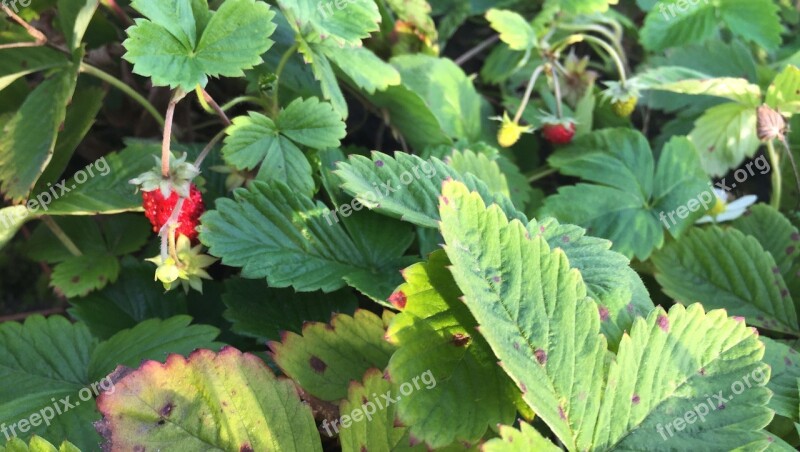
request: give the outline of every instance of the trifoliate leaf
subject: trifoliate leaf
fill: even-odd
[[[775,331],[796,333],[800,331],[795,305],[773,257],[753,238],[735,229],[723,229],[713,226],[706,229],[695,229],[680,240],[672,243],[652,257],[656,269],[655,277],[669,296],[686,304],[699,301],[709,308],[724,308],[732,315],[743,316],[749,324]]]
[[[288,332],[283,335],[280,342],[274,341],[269,343],[273,359],[283,372],[311,395],[325,401],[337,401],[346,397],[350,381],[360,381],[367,369],[373,368],[384,369],[396,347],[384,340],[385,328],[392,315],[385,315],[383,319],[372,313],[364,310],[357,310],[353,317],[342,314],[335,315],[330,324],[313,322],[303,325],[302,335]]]
[[[486,17],[493,29],[498,32],[502,41],[509,45],[512,50],[521,51],[529,50],[536,45],[536,35],[534,30],[528,22],[519,14],[509,10],[491,9],[486,13]]]
[[[252,68],[262,62],[261,55],[271,47],[272,41],[268,39],[276,27],[271,20],[275,14],[266,3],[249,0],[225,0],[217,11],[211,14],[206,3],[189,0],[170,0],[163,2],[137,0],[131,4],[148,19],[135,19],[135,25],[127,30],[128,38],[123,44],[127,51],[123,58],[134,64],[134,73],[152,78],[153,85],[179,87],[188,92],[198,85],[205,87],[209,77],[238,77],[243,75],[243,70]]]
[[[116,381],[114,393],[105,393],[98,398],[97,406],[104,418],[97,426],[106,440],[105,447],[112,449],[133,449],[139,447],[149,450],[161,448],[165,444],[180,444],[181,450],[189,452],[208,450],[209,447],[222,450],[256,450],[323,451],[310,408],[301,402],[294,384],[288,380],[276,378],[263,361],[255,356],[227,347],[217,354],[209,350],[196,350],[187,358],[173,354],[168,357],[165,364],[147,360],[139,368]]]
[[[639,132],[626,129],[607,129],[578,138],[568,147],[551,155],[549,163],[565,174],[580,177],[600,185],[580,184],[559,189],[558,194],[547,198],[543,212],[565,222],[577,224],[587,229],[592,234],[612,241],[614,250],[628,256],[644,260],[656,249],[664,245],[664,227],[676,238],[706,211],[698,202],[690,203],[691,210],[685,206],[691,200],[697,198],[703,193],[707,194],[709,209],[714,198],[706,177],[700,168],[696,152],[684,137],[674,138],[666,145],[656,165],[648,142]]]
[[[610,353],[600,332],[600,315],[588,297],[579,272],[571,269],[563,251],[550,249],[542,237],[533,237],[520,222],[509,222],[497,206],[486,206],[477,193],[469,193],[463,184],[451,181],[444,186],[440,208],[445,249],[452,264],[451,271],[467,305],[505,371],[514,379],[528,404],[568,450],[644,449],[651,447],[656,429],[695,407],[714,388],[731,388],[735,395],[723,390],[724,403],[705,406],[706,414],[713,412],[714,422],[697,423],[690,430],[673,432],[671,446],[683,450],[711,444],[725,449],[751,443],[756,447],[767,447],[768,441],[762,430],[774,416],[766,406],[771,393],[756,383],[744,390],[743,375],[769,375],[769,368],[760,361],[764,350],[754,331],[719,310],[706,313],[698,303],[687,309],[677,304],[667,313],[659,308],[634,322],[629,335],[624,335],[616,355]]]
[[[397,409],[400,421],[409,427],[410,434],[433,448],[445,446],[455,441],[468,444],[474,443],[484,436],[489,428],[499,423],[511,423],[516,413],[514,399],[518,394],[511,381],[496,364],[497,360],[485,340],[476,331],[477,324],[460,298],[461,293],[448,270],[449,262],[441,250],[430,255],[428,262],[416,264],[402,271],[407,282],[396,289],[392,299],[401,312],[393,319],[386,333],[387,339],[398,347],[389,362],[388,371],[393,381],[407,382],[427,371],[438,384],[427,390],[414,392],[399,400]],[[453,413],[474,413],[469,416],[453,416]]]

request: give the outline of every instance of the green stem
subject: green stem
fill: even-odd
[[[772,169],[772,175],[771,180],[773,189],[770,203],[774,208],[779,209],[780,207],[782,191],[782,176],[780,166],[780,158],[774,147],[773,140],[769,140],[767,143],[768,156],[769,156]]]
[[[544,68],[544,66],[540,64],[533,72],[528,84],[525,94],[518,110],[514,118],[514,123],[519,123],[524,111],[526,108],[530,99],[535,84],[540,74]]]
[[[550,68],[550,72],[553,77],[554,86],[556,101],[557,117],[562,120],[563,114],[563,110],[562,105],[560,85],[558,74],[556,69],[551,65]]]
[[[624,64],[625,62],[625,55],[620,43],[616,36],[608,29],[602,26],[593,24],[587,25],[563,24],[559,24],[558,27],[568,31],[585,31],[590,32],[592,31],[602,35],[610,41]]]
[[[256,104],[261,106],[266,107],[264,100],[260,98],[253,96],[241,96],[233,99],[227,103],[221,106],[221,109],[226,112],[235,106],[242,103],[248,102]]]
[[[620,83],[624,86],[627,80],[625,68],[619,55],[613,47],[603,40],[591,35],[581,34],[574,34],[569,36],[553,47],[553,53],[560,51],[570,45],[585,41],[593,43],[604,49],[614,61],[620,76]]]
[[[295,43],[284,53],[277,67],[276,72],[275,89],[273,95],[274,95],[273,104],[273,112],[277,113],[279,106],[279,96],[280,78],[283,71],[286,65],[291,57],[299,48],[299,44]]]
[[[557,168],[547,167],[545,169],[541,169],[529,175],[528,176],[528,182],[531,183],[535,182],[557,172]]]
[[[165,124],[165,119],[150,102],[122,81],[107,73],[91,65],[82,62],[80,66],[80,72],[88,74],[106,82],[120,90],[142,106],[158,123],[163,128]]]
[[[82,256],[82,253],[79,249],[75,244],[63,230],[51,217],[47,216],[42,216],[41,219],[43,222],[73,256]]]

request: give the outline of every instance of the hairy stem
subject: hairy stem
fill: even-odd
[[[163,128],[165,125],[165,119],[149,101],[126,84],[113,76],[91,65],[82,62],[80,65],[80,72],[88,74],[108,83],[121,91],[142,106],[158,123]]]
[[[27,47],[36,47],[44,45],[47,41],[47,37],[38,30],[26,22],[7,6],[5,2],[0,2],[0,8],[13,20],[23,27],[29,35],[36,40],[33,42],[27,42],[13,43],[0,45],[0,49]]]
[[[205,89],[200,88],[201,93],[204,100],[211,108],[213,112],[217,114],[226,126],[230,126],[231,122],[230,120],[224,111],[219,105],[208,93]]]

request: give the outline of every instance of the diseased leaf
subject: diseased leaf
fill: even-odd
[[[786,116],[800,113],[800,68],[793,65],[788,65],[782,72],[778,74],[768,89],[766,95],[766,104]]]
[[[51,280],[51,285],[58,289],[68,297],[83,296],[94,290],[104,287],[106,284],[115,282],[119,274],[120,267],[117,258],[109,254],[93,254],[76,256],[58,264],[53,269]]]
[[[135,448],[156,449],[166,444],[179,444],[182,451],[205,451],[210,447],[223,450],[251,450],[322,451],[321,444],[310,408],[300,401],[296,389],[291,381],[276,378],[262,360],[253,355],[241,352],[231,347],[224,347],[218,355],[209,350],[197,350],[186,358],[174,354],[169,356],[165,364],[147,360],[136,370],[116,381],[114,393],[103,393],[97,400],[97,406],[104,418],[97,426],[105,438],[107,448],[131,450]]]
[[[373,368],[384,369],[395,348],[384,340],[386,326],[391,316],[386,316],[382,319],[368,311],[358,309],[353,317],[342,314],[338,314],[333,317],[330,324],[313,322],[305,324],[301,335],[289,332],[285,333],[279,342],[273,341],[268,344],[272,352],[272,357],[281,370],[311,395],[325,401],[336,401],[346,398],[350,381],[360,381],[367,369]]]

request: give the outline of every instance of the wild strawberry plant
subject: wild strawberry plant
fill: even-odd
[[[796,450],[800,445],[800,307],[793,299],[800,291],[800,174],[795,163],[800,98],[799,15],[792,2],[781,0],[650,1],[564,0],[486,2],[371,0],[164,0],[0,2],[0,186],[7,203],[0,211],[2,286],[0,311],[0,450],[229,450],[234,451],[313,450]]]

